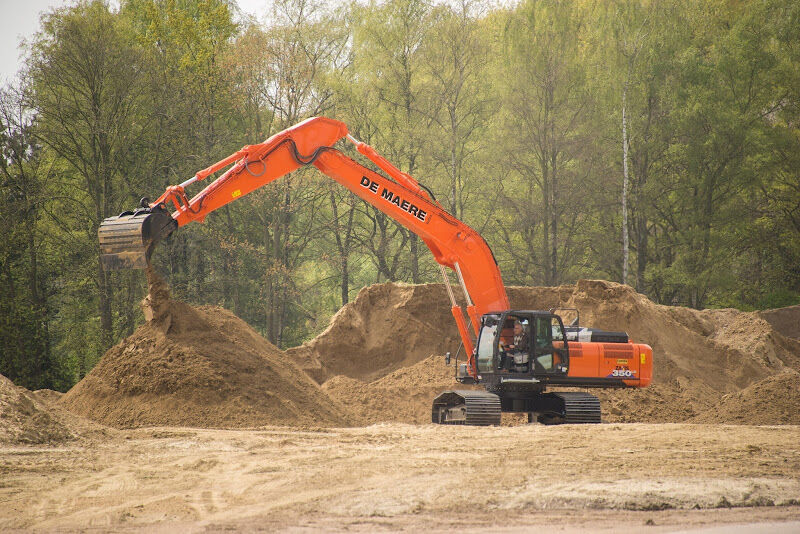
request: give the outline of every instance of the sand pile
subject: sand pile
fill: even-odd
[[[151,320],[106,353],[91,372],[58,402],[72,411],[111,426],[124,428],[143,426],[173,425],[223,428],[274,425],[304,426],[313,425],[345,425],[348,421],[344,411],[321,391],[316,383],[289,361],[283,353],[229,311],[216,307],[194,307],[169,299],[162,286],[160,294],[152,289],[143,305],[150,311]]]
[[[464,386],[457,383],[454,377],[454,367],[445,365],[443,356],[436,355],[427,358],[413,365],[396,370],[376,380],[369,382],[341,375],[331,378],[321,388],[334,399],[347,406],[359,424],[367,425],[382,422],[400,422],[414,424],[431,423],[431,403],[434,397],[446,389],[453,389],[456,385],[460,389],[470,389],[470,386]]]
[[[654,385],[644,390],[592,390],[603,402],[605,420],[613,421],[677,422],[689,420],[712,409],[724,395],[734,393],[788,368],[800,369],[800,343],[777,332],[758,312],[748,313],[735,310],[695,310],[657,305],[628,286],[604,281],[582,280],[575,284],[556,287],[509,287],[508,292],[513,309],[547,309],[557,307],[577,307],[580,312],[582,325],[606,329],[627,331],[635,341],[648,343],[655,349]],[[364,288],[355,301],[342,309],[333,319],[329,328],[317,338],[289,352],[320,381],[331,380],[324,388],[337,399],[344,390],[359,391],[362,399],[373,398],[373,402],[387,408],[360,410],[368,420],[411,420],[403,415],[394,395],[388,395],[385,403],[376,393],[380,379],[401,368],[410,382],[424,383],[427,373],[436,371],[426,363],[427,356],[456,350],[459,340],[443,286],[434,284],[413,286],[387,283]],[[451,378],[444,377],[428,397],[428,403],[439,389],[459,387]],[[415,418],[427,419],[427,403],[425,408]],[[564,312],[565,319],[571,317],[570,312]]]
[[[730,423],[764,425],[787,424],[800,425],[800,374],[793,370],[785,371],[757,382],[738,392],[726,395],[715,408],[695,418],[692,422],[713,423]]]
[[[314,339],[298,347],[287,350],[287,355],[292,358],[311,376],[320,383],[336,375],[343,375],[365,381],[370,381],[400,368],[410,366],[434,354],[443,354],[448,351],[455,353],[460,340],[448,303],[448,299],[443,284],[410,285],[399,283],[382,283],[361,289],[355,300],[342,307],[332,319],[328,328]]]
[[[24,388],[16,386],[7,378],[0,374],[0,443],[11,444],[25,443],[30,444],[41,444],[59,442],[75,437],[69,426],[57,416],[53,414],[46,403],[36,398],[31,392]]]
[[[723,395],[734,393],[785,369],[800,368],[800,343],[781,335],[756,312],[750,313],[730,309],[697,311],[687,308],[657,305],[628,286],[602,281],[581,280],[575,285],[563,286],[554,291],[537,288],[517,288],[512,299],[512,306],[521,307],[538,302],[546,302],[541,307],[577,307],[580,311],[582,324],[610,330],[627,331],[635,341],[648,343],[654,348],[654,383],[645,390],[594,390],[602,402],[605,420],[616,421],[672,422],[684,421],[715,410]]]
[[[214,307],[193,307],[170,300],[166,286],[151,275],[150,296],[142,303],[149,322],[106,354],[91,373],[57,403],[80,414],[116,427],[167,425],[219,427],[342,425],[390,421],[420,423],[429,422],[430,400],[442,390],[460,387],[440,355],[457,349],[460,342],[443,285],[382,284],[365,288],[334,316],[327,330],[302,346],[282,353],[229,311]],[[785,411],[767,411],[757,405],[758,395],[773,395],[796,384],[783,371],[800,369],[800,342],[779,334],[761,314],[727,310],[695,310],[657,305],[627,286],[603,281],[582,280],[575,284],[551,288],[510,287],[508,291],[513,309],[579,308],[582,325],[628,332],[635,341],[649,343],[655,351],[654,385],[644,390],[590,390],[601,398],[605,421],[675,422],[701,419],[714,412],[721,422],[742,422],[741,410],[761,410],[764,422],[785,423],[795,397],[788,395]]]
[[[796,339],[800,339],[800,305],[793,306],[758,312],[761,317],[771,324],[774,329],[784,336]]]

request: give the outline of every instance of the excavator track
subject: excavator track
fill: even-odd
[[[501,420],[501,408],[500,399],[497,395],[485,391],[471,390],[457,390],[453,391],[445,391],[434,399],[432,410],[432,423],[437,424],[481,426],[499,425]]]
[[[596,396],[582,392],[559,392],[541,395],[547,408],[539,412],[538,421],[544,424],[570,424],[601,423],[601,415],[600,401]]]

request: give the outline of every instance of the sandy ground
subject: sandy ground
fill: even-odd
[[[579,307],[587,325],[625,331],[654,347],[654,385],[644,390],[600,391],[606,424],[567,426],[442,427],[429,424],[430,399],[439,392],[453,387],[452,368],[443,367],[440,354],[457,336],[445,300],[443,286],[382,284],[366,288],[335,316],[326,332],[295,350],[281,352],[230,312],[215,307],[194,307],[170,300],[166,286],[151,274],[150,294],[144,306],[149,322],[105,354],[98,365],[67,394],[26,391],[0,376],[0,531],[332,531],[527,532],[538,528],[560,532],[701,532],[705,533],[800,532],[800,341],[783,336],[758,314],[727,310],[691,310],[656,305],[624,285],[588,280],[557,288],[511,288],[511,301],[519,308]]]
[[[500,427],[488,428],[393,424],[361,428],[302,430],[274,427],[255,430],[213,430],[169,427],[120,431],[101,439],[83,439],[56,446],[0,446],[0,530],[146,530],[151,531],[286,530],[290,531],[459,530],[523,531],[537,525],[566,532],[600,531],[657,532],[739,525],[770,531],[800,531],[800,427],[667,424],[624,424]]]

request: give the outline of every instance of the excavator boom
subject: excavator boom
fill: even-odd
[[[312,118],[270,137],[263,143],[246,146],[222,160],[198,172],[180,185],[170,186],[154,203],[143,197],[138,209],[104,220],[98,231],[101,253],[101,261],[105,269],[144,269],[156,245],[175,229],[192,221],[202,221],[208,213],[314,160],[321,151],[330,147],[347,134],[346,124],[326,118]],[[186,198],[185,187],[202,180],[227,167],[231,168],[191,199]],[[167,210],[170,203],[175,210],[170,214]],[[300,154],[310,154],[305,160]]]
[[[364,200],[411,230],[425,242],[440,265],[455,271],[465,293],[467,315],[477,336],[481,316],[488,312],[506,310],[509,304],[498,266],[488,245],[478,233],[448,213],[412,177],[396,168],[372,148],[350,136],[345,123],[322,117],[312,118],[272,136],[263,143],[246,146],[230,156],[201,171],[180,185],[170,186],[154,203],[142,198],[140,209],[106,219],[98,230],[103,266],[108,269],[145,268],[155,246],[175,229],[193,221],[203,221],[209,213],[303,166],[311,164]],[[368,169],[333,147],[342,137],[352,142],[360,152],[391,178]],[[452,311],[468,354],[473,352],[472,340],[461,309],[450,290]],[[225,172],[190,200],[184,188],[226,168]],[[171,204],[175,210],[170,214],[166,207]],[[473,362],[470,366],[475,374]]]

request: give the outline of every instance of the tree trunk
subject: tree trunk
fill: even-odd
[[[623,90],[622,105],[622,134],[623,156],[623,176],[622,199],[622,232],[623,250],[622,273],[622,283],[626,284],[628,279],[629,257],[628,211],[627,206],[627,198],[629,178],[628,171],[628,146],[626,114],[627,80]]]
[[[419,269],[419,239],[417,235],[411,232],[409,237],[410,241],[411,261],[411,268],[412,282],[416,284],[420,283],[421,281]]]
[[[551,155],[551,196],[550,200],[551,208],[551,246],[550,257],[551,285],[557,285],[559,281],[558,256],[558,197],[557,152],[554,150]]]
[[[99,356],[108,348],[112,345],[113,339],[113,326],[111,308],[111,300],[109,290],[108,276],[103,268],[98,254],[97,272],[99,295],[99,305],[98,305],[101,321],[101,343]]]
[[[341,268],[342,272],[340,285],[342,306],[348,303],[349,299],[349,273],[348,262],[346,257],[342,256]]]
[[[542,179],[542,184],[543,216],[542,225],[543,229],[542,250],[542,263],[544,267],[544,279],[545,285],[552,285],[553,281],[553,273],[551,269],[550,250],[551,237],[550,226],[552,221],[551,212],[550,195],[551,197],[549,175],[546,158],[541,161]]]
[[[637,221],[636,225],[638,229],[637,241],[637,248],[636,283],[636,289],[640,292],[644,292],[644,277],[648,262],[648,239],[647,218],[640,214],[637,217]]]

